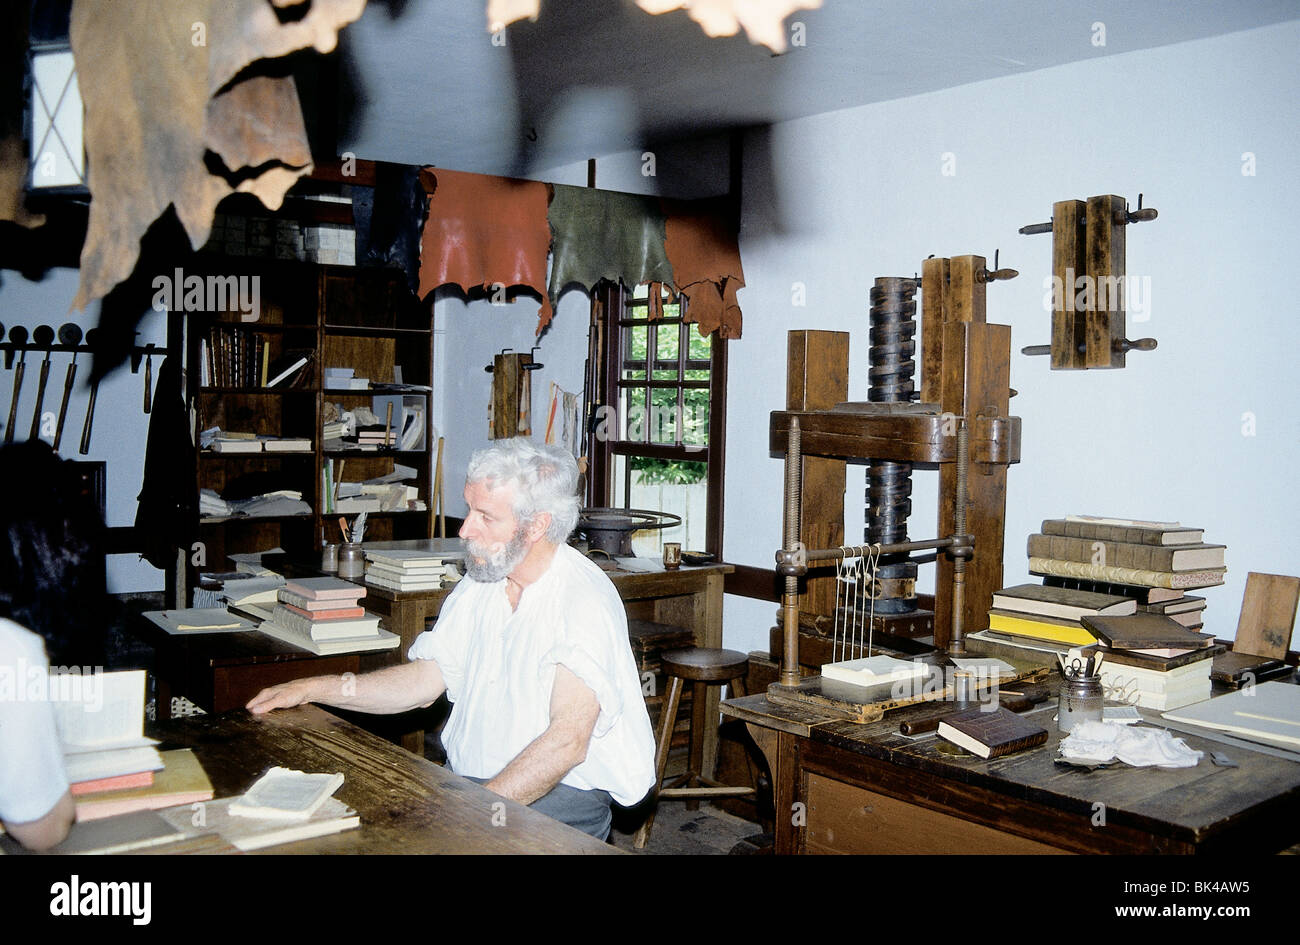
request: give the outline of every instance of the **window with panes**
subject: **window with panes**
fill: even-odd
[[[605,344],[604,403],[596,428],[592,504],[670,512],[683,518],[681,526],[635,533],[633,547],[638,555],[659,556],[663,541],[680,541],[684,549],[720,553],[725,395],[726,343],[713,335],[701,335],[694,324],[683,321],[682,301],[660,285],[629,288],[605,283],[596,295],[602,308]],[[653,318],[650,291],[659,291],[661,317]]]

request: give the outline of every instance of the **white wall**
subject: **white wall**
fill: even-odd
[[[1228,584],[1207,590],[1206,630],[1233,637],[1247,571],[1300,574],[1300,555],[1292,538],[1300,521],[1295,470],[1300,463],[1294,353],[1300,345],[1291,275],[1300,229],[1300,189],[1296,185],[1299,23],[1294,23],[1062,67],[780,124],[746,144],[741,249],[748,285],[740,292],[745,334],[730,348],[725,555],[728,561],[769,567],[780,541],[781,463],[767,452],[768,413],[783,407],[786,329],[813,328],[851,331],[851,397],[865,399],[868,291],[874,276],[916,274],[927,255],[1001,254],[1001,265],[1021,270],[1019,279],[989,287],[988,320],[1012,325],[1012,413],[1023,417],[1022,463],[1009,470],[1005,583],[1028,581],[1024,541],[1043,519],[1077,512],[1177,521],[1205,527],[1207,541],[1227,544]],[[1155,336],[1160,349],[1131,355],[1122,371],[1050,372],[1046,359],[1020,356],[1020,347],[1050,341],[1042,279],[1051,272],[1051,238],[1019,236],[1018,227],[1049,219],[1053,201],[1114,192],[1135,202],[1140,191],[1161,217],[1128,230],[1128,273],[1151,279],[1149,321],[1129,320],[1129,338]],[[766,649],[772,604],[727,597],[725,643],[738,649]],[[934,534],[935,476],[929,472],[915,481],[912,538]],[[861,528],[862,469],[850,467],[848,533]],[[806,285],[807,307],[792,306],[793,284]],[[1255,176],[1242,175],[1245,152],[1255,156]],[[955,176],[941,173],[947,153],[955,160]],[[1255,418],[1255,435],[1242,435],[1247,413]]]
[[[106,462],[106,525],[113,527],[133,525],[142,478],[149,417],[143,413],[144,371],[133,375],[129,362],[104,379],[97,395],[89,453],[83,457],[78,451],[88,402],[91,358],[83,353],[77,357],[77,375],[67,413],[59,454],[65,459]],[[7,333],[15,324],[28,328],[29,337],[38,325],[45,324],[57,331],[67,321],[79,325],[84,333],[99,322],[99,302],[91,304],[85,312],[69,312],[69,305],[76,294],[79,272],[73,269],[51,269],[42,280],[30,280],[15,271],[5,270],[0,288],[0,319]],[[108,590],[112,593],[159,590],[164,586],[163,573],[134,555],[113,555],[107,559]],[[42,357],[32,350],[27,356],[13,441],[27,440],[38,391]],[[54,353],[41,412],[58,417],[69,358],[68,354]],[[166,345],[166,314],[148,311],[139,323],[136,344]],[[10,371],[0,374],[0,422],[7,421],[13,391],[14,373]],[[162,359],[154,358],[153,377],[156,382]],[[51,432],[40,437],[51,444],[55,436]]]
[[[582,394],[590,304],[582,292],[570,291],[561,296],[550,327],[539,340],[535,335],[539,302],[533,296],[523,295],[507,305],[494,305],[485,299],[467,303],[457,289],[442,289],[435,300],[435,337],[436,363],[434,423],[444,435],[444,470],[445,510],[448,515],[462,517],[466,509],[462,494],[469,455],[488,444],[488,420],[490,413],[492,375],[483,370],[503,348],[524,353],[539,345],[533,357],[544,366],[530,373],[534,440],[543,441],[551,381],[570,393]]]

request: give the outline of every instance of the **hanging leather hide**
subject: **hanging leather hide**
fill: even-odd
[[[692,18],[709,37],[734,36],[743,26],[751,43],[761,43],[776,53],[784,53],[787,48],[784,20],[789,14],[802,9],[819,9],[823,0],[637,0],[637,6],[649,14],[657,15],[684,8]]]
[[[274,7],[301,9],[302,4],[287,0],[138,0],[128,3],[78,2],[73,7],[69,31],[86,112],[85,135],[91,202],[76,309],[104,295],[133,272],[142,235],[171,205],[195,248],[207,242],[216,205],[235,190],[253,193],[270,209],[277,209],[290,185],[312,168],[304,123],[292,78],[259,76],[233,81],[249,64],[311,46],[325,53],[335,46],[339,29],[360,16],[366,0],[311,0],[305,14],[281,20]],[[222,166],[209,169],[210,154]]]
[[[588,291],[601,279],[620,280],[628,287],[653,282],[673,282],[673,273],[664,249],[664,215],[656,198],[555,184],[550,211],[550,224],[554,235],[552,269],[548,291],[553,303],[567,286],[576,284]]]
[[[687,300],[685,320],[698,324],[700,333],[706,335],[716,330],[723,339],[739,338],[741,334],[741,313],[735,293],[745,284],[734,224],[726,202],[722,200],[667,201],[663,202],[665,217],[665,250],[672,267],[674,285]]]
[[[523,286],[540,295],[538,335],[552,318],[552,304],[546,290],[546,265],[551,236],[547,214],[550,188],[543,183],[429,168],[421,174],[431,192],[421,243],[419,294],[421,299],[441,285],[454,284],[464,289]]]

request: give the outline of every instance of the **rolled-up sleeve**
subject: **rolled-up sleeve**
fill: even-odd
[[[623,702],[619,689],[609,668],[596,657],[591,647],[580,638],[560,642],[551,650],[545,663],[546,671],[553,672],[553,666],[562,665],[580,679],[595,695],[600,707],[600,712],[593,730],[593,737],[601,737],[613,727],[623,712]]]
[[[463,691],[468,641],[468,634],[465,628],[467,622],[456,618],[461,607],[466,605],[459,585],[445,600],[438,619],[433,628],[419,635],[409,649],[407,655],[410,660],[432,660],[436,662],[446,685],[447,698],[455,703]]]

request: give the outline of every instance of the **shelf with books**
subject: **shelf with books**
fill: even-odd
[[[432,311],[415,299],[400,272],[301,263],[208,257],[204,264],[215,272],[227,268],[258,278],[259,310],[250,322],[239,311],[190,314],[187,353],[197,431],[218,428],[237,435],[301,440],[308,448],[275,450],[264,441],[260,450],[235,444],[198,450],[196,487],[224,498],[285,490],[299,494],[311,511],[289,516],[212,516],[201,520],[211,566],[224,566],[212,555],[281,548],[306,558],[318,550],[322,541],[339,541],[338,517],[355,513],[334,510],[333,473],[344,476],[344,490],[359,493],[365,481],[404,476],[401,498],[422,503],[420,508],[377,510],[368,534],[376,540],[431,537],[433,519],[426,507],[432,491]],[[387,402],[395,403],[393,425],[410,436],[403,449],[326,448],[323,424],[343,411],[378,407],[378,424],[388,421]],[[236,377],[248,383],[199,384],[229,377],[215,374],[212,338],[227,342],[246,369]],[[289,366],[305,358],[307,363],[276,387],[269,386],[272,362]],[[364,379],[386,388],[375,390],[330,385],[329,378],[340,375]],[[259,357],[266,363],[266,374],[251,369]]]

